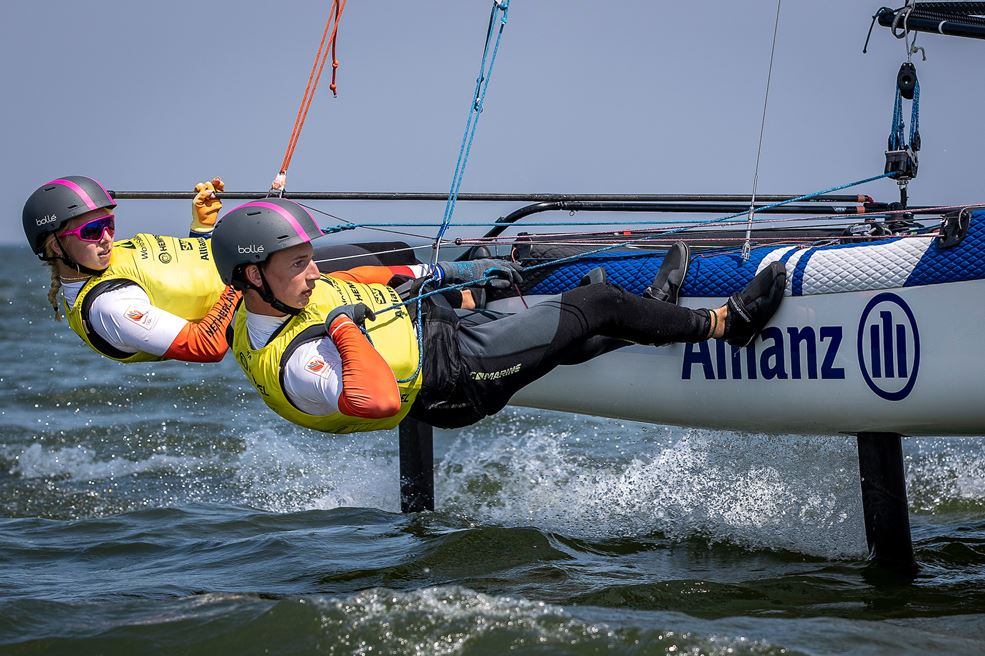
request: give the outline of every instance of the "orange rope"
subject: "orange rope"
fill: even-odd
[[[339,63],[336,57],[336,38],[341,15],[347,0],[333,0],[333,5],[326,23],[307,83],[280,170],[278,178],[282,181],[288,169],[310,106],[330,49],[333,61],[332,80],[330,88],[334,95],[337,91],[336,76]]]

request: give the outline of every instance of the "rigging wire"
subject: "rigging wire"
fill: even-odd
[[[389,229],[393,227],[411,227],[416,224],[358,224],[351,222],[329,213],[315,207],[298,202],[299,205],[311,211],[326,215],[340,222],[340,226],[332,226],[327,229],[321,229],[324,233],[329,234],[341,231],[362,228],[372,231],[422,239],[427,239],[427,236],[411,232]]]
[[[737,218],[746,216],[746,211],[706,220],[680,221],[653,220],[628,222],[624,221],[572,221],[523,223],[524,227],[530,226],[579,225],[589,226],[596,225],[656,225],[669,227],[661,230],[660,234],[668,234],[712,226],[722,227],[742,224],[742,221],[731,221]],[[830,220],[845,222],[855,221],[861,218],[870,218],[919,213],[927,214],[962,208],[985,206],[985,202],[976,204],[944,205],[939,206],[896,210],[880,210],[872,212],[842,213],[796,217],[779,217],[773,216],[758,221],[769,223],[799,222]],[[376,224],[361,224],[349,223],[345,225],[346,229],[364,228],[369,230],[396,227],[433,226],[437,224],[402,222],[389,222]],[[757,209],[764,211],[793,203],[804,202],[825,193],[821,191],[761,206]],[[844,189],[892,176],[892,172],[880,175],[831,188],[837,190]],[[459,227],[503,226],[498,222],[462,222],[448,225]],[[312,206],[302,205],[307,208],[327,215],[337,220],[343,220]],[[467,238],[457,238],[453,240],[442,240],[442,244],[463,242]],[[478,240],[495,241],[495,238],[478,237],[467,239],[471,242]],[[424,240],[424,235],[406,233]],[[514,239],[510,236],[503,236],[502,240]],[[577,233],[547,233],[560,235]]]
[[[457,197],[459,192],[478,123],[478,119],[483,107],[489,83],[507,20],[510,0],[493,0],[479,73],[463,137],[441,226],[434,240],[430,261],[434,273],[420,285],[414,298],[383,309],[381,312],[402,307],[411,303],[416,303],[416,328],[418,347],[418,362],[415,371],[407,378],[397,380],[398,384],[414,380],[420,372],[423,366],[424,351],[423,346],[422,303],[425,298],[446,289],[464,288],[464,286],[454,286],[441,288],[441,275],[437,263],[442,240],[451,222]],[[430,284],[436,284],[440,288],[431,292],[424,292]],[[494,32],[497,35],[490,55],[490,46]],[[498,19],[500,28],[495,28]],[[489,62],[487,70],[487,57]]]
[[[441,240],[450,225],[478,123],[479,115],[482,111],[492,72],[498,52],[503,32],[508,18],[509,0],[493,0],[482,58],[464,134],[457,161],[441,226],[437,233],[431,260],[432,265],[437,262]],[[490,55],[490,46],[495,31],[496,37]],[[497,19],[500,27],[495,29]],[[487,58],[489,62],[487,70]]]
[[[859,180],[788,200],[770,204],[760,209],[768,209],[785,205],[803,200],[807,198],[879,180],[890,176],[891,174],[884,173],[879,175]],[[553,265],[616,248],[621,244],[617,242],[609,246],[587,253],[555,260],[549,264]],[[744,212],[740,212],[705,222],[704,225],[712,225],[743,216]],[[673,229],[661,231],[651,236],[644,238],[644,240],[650,240],[681,232],[685,229]],[[547,264],[527,268],[534,269],[541,268]]]
[[[330,86],[333,95],[337,96],[337,87],[336,80],[339,63],[336,56],[336,41],[340,18],[347,0],[333,0],[332,6],[324,28],[319,46],[315,56],[298,112],[280,169],[271,186],[271,190],[282,194],[286,185],[286,175],[298,141],[329,53],[332,53],[332,80]]]
[[[373,255],[380,255],[412,252],[418,250],[432,249],[431,243],[414,246],[409,246],[377,251],[373,251]],[[340,261],[365,257],[365,254],[348,255],[325,258],[319,258],[312,260],[316,263],[324,263]]]
[[[850,223],[862,217],[866,219],[880,217],[884,218],[917,213],[929,214],[940,213],[960,209],[985,208],[985,202],[967,204],[943,205],[915,209],[883,210],[873,213],[852,215],[840,214],[793,217],[772,217],[760,221],[771,224],[817,223],[824,219]],[[651,222],[666,227],[655,231],[639,230],[625,236],[629,238],[615,242],[615,246],[630,247],[674,234],[707,227],[722,228],[743,225],[746,221],[730,221],[729,219],[742,217],[744,212],[710,220],[672,223]],[[616,236],[610,233],[589,235],[584,233],[562,232],[558,233],[538,233],[535,237],[556,239],[552,241],[537,242],[547,245],[613,245],[612,240],[601,238]],[[441,246],[484,245],[507,245],[515,241],[516,237],[504,235],[495,237],[485,237],[442,239]],[[744,238],[717,235],[713,237],[690,237],[688,241],[740,241]],[[433,248],[431,244],[381,251],[381,253],[395,253]],[[426,235],[375,228],[382,232],[389,232],[424,240],[428,239]],[[845,241],[872,239],[872,235],[843,235],[838,238]],[[833,188],[843,189],[873,181],[891,175],[884,175]],[[750,241],[768,243],[785,238],[751,236]],[[923,236],[924,233],[896,234],[891,238],[909,238]],[[788,200],[794,202],[815,198],[825,191]],[[315,260],[319,262],[329,262],[338,259],[348,259],[360,256],[345,256],[338,258],[328,258]],[[306,205],[308,209],[325,214],[337,220],[344,220],[339,217]],[[356,228],[374,229],[373,225],[351,224]],[[579,226],[587,223],[571,223]],[[617,225],[628,225],[622,221]],[[926,228],[927,232],[937,228]],[[645,225],[650,222],[638,222]],[[471,224],[453,224],[466,226]]]
[[[560,239],[552,241],[538,239],[537,243],[543,245],[568,246],[599,246],[611,244],[611,240],[603,240],[602,237],[612,235],[589,235],[582,233],[538,233],[535,237],[557,238],[572,235],[578,239]],[[453,240],[443,240],[443,246],[482,245],[508,245],[514,243],[516,236],[505,236],[493,237],[460,238]],[[645,244],[660,236],[666,236],[666,232],[662,230],[655,235],[643,234],[640,230],[631,238],[619,241],[619,245],[631,248],[639,244]],[[769,219],[768,223],[785,223],[815,221],[820,218],[835,218],[847,221],[855,217],[843,215],[831,215],[827,217],[808,216],[804,217],[789,217]],[[929,213],[968,208],[985,208],[985,202],[969,204],[946,205],[924,208],[919,211]],[[777,244],[788,243],[802,243],[802,240],[793,240],[789,237],[752,236],[752,241],[756,242]],[[403,247],[379,251],[378,254],[392,254],[431,249],[433,244],[426,243],[421,245]],[[718,242],[743,240],[742,237],[715,236],[705,237],[689,237],[687,241],[697,243],[711,241]],[[903,239],[923,237],[933,233],[938,228],[932,227],[917,233],[891,235],[893,239]],[[868,218],[879,216],[890,216],[913,213],[913,210],[888,210],[864,216]],[[324,263],[358,258],[364,255],[359,254],[316,259],[317,263]],[[864,241],[873,238],[869,235],[838,235],[838,241]],[[744,220],[731,223],[723,222],[716,226],[742,225]],[[682,226],[682,232],[698,226]],[[415,235],[423,240],[425,236]]]
[[[624,246],[626,241],[645,242],[681,232],[682,228],[662,231],[634,240],[625,240],[612,243],[589,251],[555,259],[523,268],[527,271],[531,271],[557,265],[609,251]],[[491,281],[494,276],[484,276],[475,280],[449,285],[443,285],[438,289],[428,292],[421,291],[412,298],[383,308],[377,311],[378,315],[385,312],[397,310],[412,303],[417,303],[420,311],[420,304],[425,298],[451,290],[457,290]],[[891,172],[873,176],[787,200],[768,205],[763,209],[777,207],[798,202],[824,194],[868,183],[891,176]],[[705,222],[705,225],[711,225],[743,216],[746,212],[741,212]]]
[[[509,0],[494,0],[490,16],[480,68],[444,214],[432,247],[431,263],[436,263],[446,230],[452,225],[453,213],[491,76],[508,16]],[[527,269],[537,269],[596,254],[631,244],[637,244],[701,226],[718,225],[746,214],[747,226],[742,253],[743,259],[748,259],[751,248],[753,222],[757,208],[755,204],[772,73],[782,0],[777,0],[777,5],[754,174],[752,193],[748,211],[710,220],[658,231],[654,234],[608,244],[595,250],[534,265]],[[284,160],[273,187],[282,193],[288,167],[316,87],[326,61],[329,48],[324,46],[334,16],[334,27],[328,40],[333,56],[333,76],[332,91],[335,92],[335,74],[338,64],[335,54],[335,43],[340,16],[347,0],[333,0],[333,10],[326,24]],[[443,291],[468,286],[491,279],[484,277],[478,280],[425,292],[426,282],[414,298],[381,310],[383,312],[416,302],[420,317],[420,304],[424,298]],[[815,193],[763,206],[762,210],[816,197],[822,194],[892,176],[885,172],[884,174]],[[397,234],[402,233],[378,226],[358,225],[317,209],[309,207],[340,222],[332,231],[354,229],[358,227]],[[908,57],[917,50],[915,44],[907,44]],[[906,32],[906,19],[909,11],[903,15],[904,32]],[[459,238],[453,243],[463,243]],[[403,233],[407,236],[421,236]]]
[[[755,211],[755,204],[763,140],[764,136],[768,102],[777,37],[779,20],[782,0],[777,0],[777,5],[768,71],[767,81],[764,99],[754,176],[751,199],[748,215],[748,222],[746,236],[747,242],[742,251],[742,260],[748,260],[751,249],[749,242],[751,234]]]

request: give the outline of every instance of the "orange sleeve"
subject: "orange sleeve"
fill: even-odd
[[[164,355],[166,358],[194,362],[217,362],[221,360],[228,349],[225,332],[233,317],[235,309],[241,297],[241,293],[227,285],[217,301],[205,316],[197,322],[188,322],[175,338]]]
[[[337,271],[327,274],[329,277],[352,282],[370,284],[377,283],[386,285],[395,275],[416,277],[412,269],[406,266],[364,266],[342,271]]]
[[[338,349],[342,360],[342,390],[338,405],[340,412],[348,416],[376,419],[395,416],[400,410],[401,404],[398,386],[391,368],[362,332],[348,317],[340,316],[330,326],[329,335]]]

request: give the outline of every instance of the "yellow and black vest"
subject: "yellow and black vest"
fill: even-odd
[[[92,303],[99,294],[135,283],[146,292],[152,305],[190,321],[197,321],[204,317],[218,299],[224,287],[213,262],[210,242],[202,238],[180,238],[140,233],[130,239],[114,243],[109,266],[101,275],[91,277],[82,288],[72,307],[65,307],[69,325],[91,349],[107,357],[124,362],[156,361],[164,358],[143,352],[129,353],[116,349],[91,329],[88,318]]]
[[[316,284],[308,304],[301,312],[284,323],[263,346],[254,349],[249,341],[246,311],[240,311],[236,316],[232,349],[241,367],[266,404],[279,415],[296,424],[324,432],[345,433],[388,429],[397,426],[409,411],[421,386],[422,376],[418,370],[419,350],[415,329],[405,308],[379,312],[384,308],[400,303],[401,299],[393,288],[380,284],[363,284],[323,277]],[[395,417],[371,419],[347,416],[339,412],[325,416],[307,414],[296,407],[287,397],[283,388],[284,366],[297,348],[305,343],[326,337],[325,318],[335,307],[362,302],[378,314],[375,320],[366,322],[365,328],[373,345],[389,365],[397,381],[415,376],[408,382],[398,382],[402,408]]]

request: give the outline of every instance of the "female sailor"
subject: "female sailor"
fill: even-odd
[[[224,189],[220,179],[196,185],[190,239],[141,233],[123,242],[114,242],[116,202],[100,184],[86,176],[68,176],[46,182],[29,197],[23,209],[23,226],[31,248],[51,269],[51,285],[48,297],[57,321],[60,317],[59,294],[70,327],[98,354],[123,362],[131,362],[173,359],[196,362],[219,362],[228,349],[225,333],[241,294],[223,283],[216,273],[208,238],[221,205],[214,192]]]
[[[655,344],[723,338],[733,344],[748,345],[772,317],[783,298],[786,276],[782,263],[771,264],[720,308],[691,310],[660,299],[675,300],[687,267],[687,249],[671,250],[646,297],[637,297],[606,283],[589,283],[518,313],[482,323],[463,323],[440,294],[424,298],[420,316],[412,317],[413,303],[405,306],[395,286],[407,281],[378,266],[354,269],[347,280],[322,277],[312,259],[312,242],[323,234],[306,209],[288,200],[270,198],[235,208],[217,225],[213,238],[215,264],[223,281],[244,292],[244,303],[234,322],[232,349],[238,362],[269,408],[296,424],[327,432],[342,433],[392,428],[408,415],[436,426],[450,428],[468,425],[501,410],[518,390],[562,364],[580,362],[625,343]],[[520,280],[520,266],[500,260],[437,263],[435,269],[414,274],[438,277],[443,284],[460,284],[481,279],[508,285]]]

